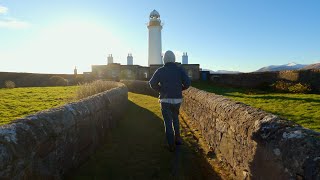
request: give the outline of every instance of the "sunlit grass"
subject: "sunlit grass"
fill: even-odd
[[[312,129],[316,131],[320,131],[320,95],[316,94],[300,94],[278,93],[271,93],[250,91],[242,89],[229,88],[225,88],[219,87],[205,83],[193,83],[193,86],[197,88],[218,94],[223,95],[235,100],[252,106],[258,108],[260,108],[266,111],[295,122],[307,128]]]
[[[28,88],[0,89],[0,125],[8,123],[16,119],[47,109],[55,107],[60,106],[74,99],[76,89],[79,87],[75,86],[69,86],[67,87],[36,87]]]

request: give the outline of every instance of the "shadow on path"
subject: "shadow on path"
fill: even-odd
[[[89,160],[76,170],[66,176],[66,179],[200,179],[220,179],[208,163],[196,152],[191,143],[188,142],[188,138],[184,138],[184,145],[177,147],[177,151],[173,153],[169,152],[166,146],[163,125],[163,121],[161,118],[159,106],[157,99],[149,96],[129,93],[129,99],[128,108],[124,117],[112,131],[111,135],[107,139],[105,143]]]

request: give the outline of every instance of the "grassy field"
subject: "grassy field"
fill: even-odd
[[[84,164],[78,169],[68,175],[65,179],[200,179],[220,179],[218,171],[212,168],[202,157],[193,145],[196,141],[187,129],[182,127],[183,145],[178,147],[175,153],[169,152],[166,145],[162,116],[160,110],[158,99],[153,97],[134,93],[129,93],[129,105],[124,118],[119,122],[116,128],[112,130],[105,144]]]
[[[316,94],[299,94],[277,93],[269,93],[239,89],[231,88],[226,88],[218,87],[204,83],[193,83],[192,86],[206,91],[211,92],[225,96],[235,100],[252,106],[258,108],[260,108],[266,111],[295,122],[303,126],[314,130],[320,132],[320,95]]]
[[[197,88],[225,96],[230,98],[267,111],[293,121],[303,126],[320,132],[320,113],[319,109],[320,105],[320,95],[314,94],[297,94],[275,93],[269,93],[230,88],[226,88],[218,87],[204,83],[194,83],[192,85]],[[5,124],[15,119],[38,112],[39,111],[62,105],[72,100],[75,95],[75,92],[78,87],[72,86],[67,87],[46,87],[24,88],[4,89],[0,89],[0,125]]]
[[[5,124],[11,121],[37,112],[43,110],[62,105],[72,100],[75,94],[75,92],[78,87],[74,86],[69,86],[67,87],[36,87],[28,88],[0,89],[0,125]]]

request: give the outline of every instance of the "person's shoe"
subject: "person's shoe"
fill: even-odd
[[[174,152],[175,150],[175,146],[173,145],[169,145],[168,147],[170,152]]]
[[[180,136],[176,136],[175,139],[175,144],[178,145],[182,145],[182,138]]]

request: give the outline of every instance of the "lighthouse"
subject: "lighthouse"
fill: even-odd
[[[162,59],[162,51],[161,34],[162,26],[160,18],[160,14],[155,10],[154,10],[150,13],[148,27],[149,32],[148,47],[148,64],[149,66],[153,64],[163,64]]]

